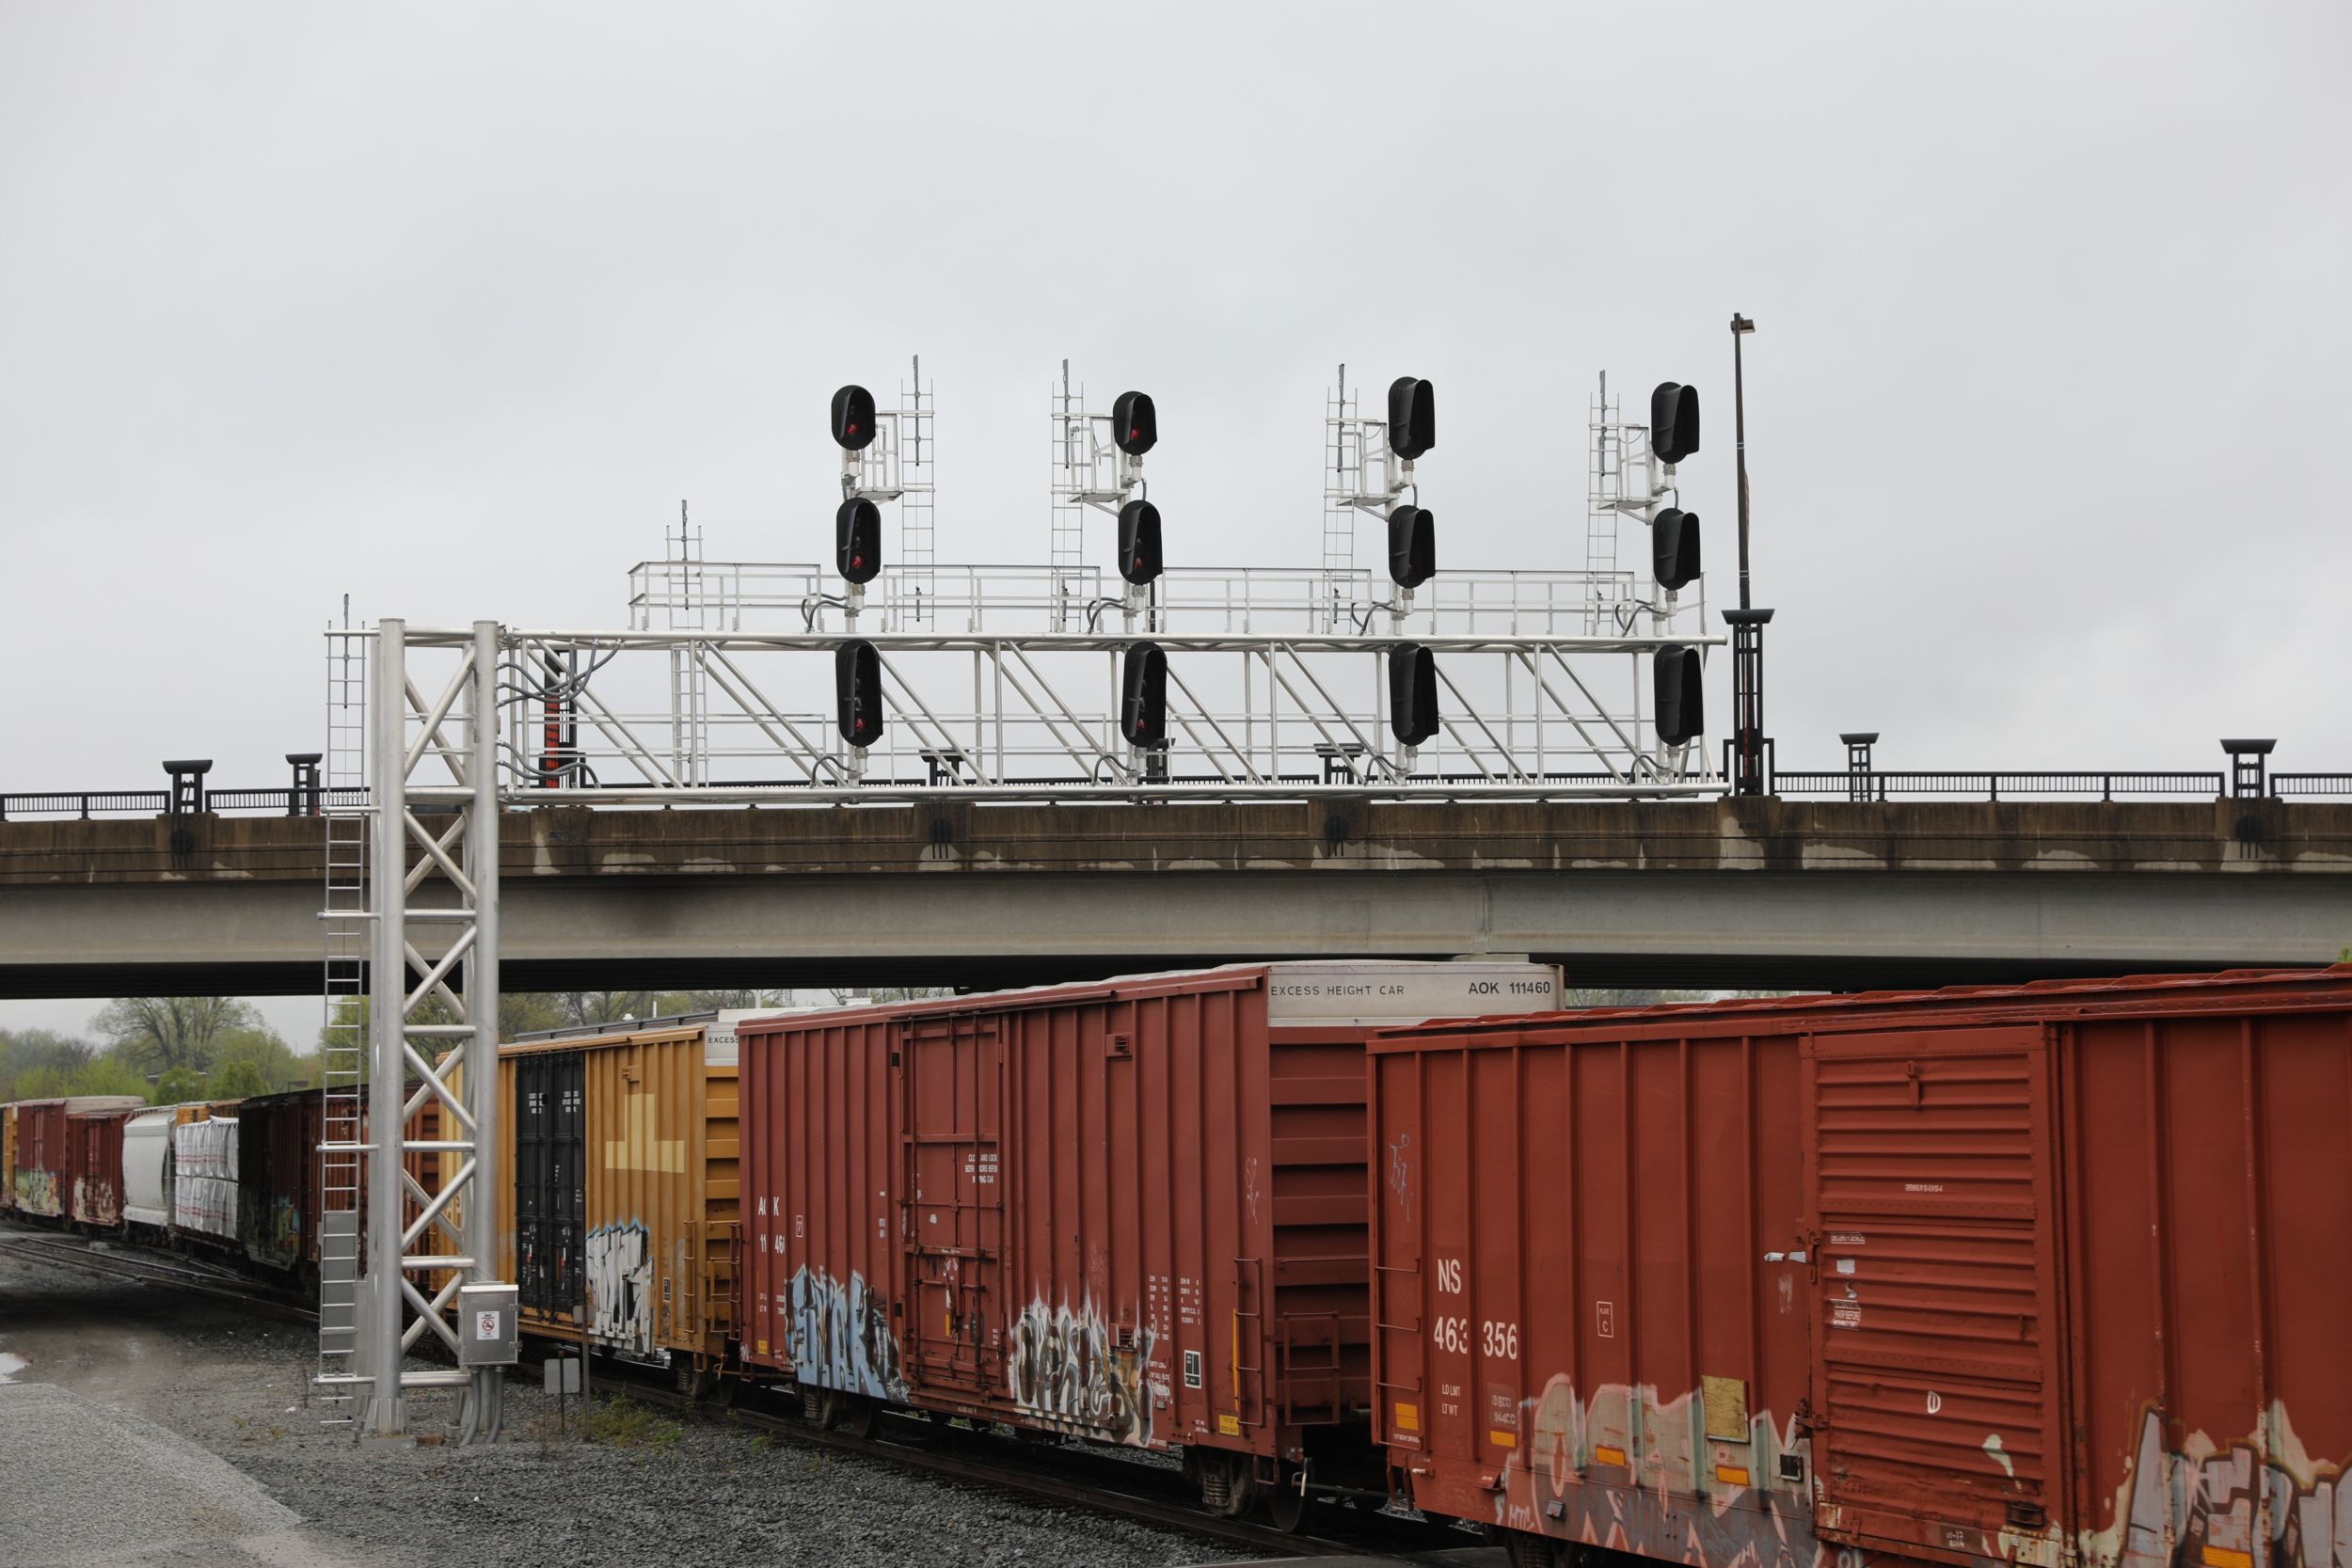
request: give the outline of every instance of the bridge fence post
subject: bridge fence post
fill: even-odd
[[[2276,738],[2223,738],[2220,745],[2231,756],[2231,793],[2233,799],[2259,800],[2267,796],[2267,759],[2275,748]]]

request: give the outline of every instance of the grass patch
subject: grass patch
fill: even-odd
[[[620,1396],[596,1402],[582,1418],[581,1428],[585,1440],[620,1448],[664,1449],[674,1447],[682,1436],[682,1427],[676,1421],[664,1418],[652,1410]]]

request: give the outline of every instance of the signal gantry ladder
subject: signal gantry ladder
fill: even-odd
[[[345,634],[328,638],[326,788],[322,792],[325,848],[325,1019],[320,1040],[322,1103],[319,1235],[320,1282],[318,1394],[327,1426],[354,1426],[353,1385],[340,1380],[351,1372],[358,1346],[360,1161],[365,1149],[361,1095],[366,1057],[367,854],[372,808],[364,802],[368,658],[364,640]]]

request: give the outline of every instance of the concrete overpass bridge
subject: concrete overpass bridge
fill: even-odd
[[[669,988],[862,982],[1003,984],[1242,958],[1524,953],[1567,964],[1576,984],[1838,988],[2332,960],[2352,939],[2352,802],[2231,799],[2198,801],[1799,801],[1768,797],[1667,800],[1387,801],[1367,797],[1289,801],[1069,804],[927,800],[875,805],[699,809],[512,808],[500,814],[502,984],[509,990]],[[311,993],[321,989],[324,820],[195,813],[139,819],[0,822],[0,995]]]

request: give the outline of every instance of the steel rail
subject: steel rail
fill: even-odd
[[[720,1406],[680,1394],[673,1388],[631,1378],[625,1385],[630,1396],[682,1411],[711,1415],[768,1433],[1101,1512],[1279,1555],[1362,1555],[1369,1545],[1365,1539],[1286,1532],[1270,1526],[1213,1513],[1174,1495],[1116,1489],[1109,1483],[1136,1484],[1171,1472],[1082,1449],[1023,1448],[1017,1460],[993,1461],[979,1454],[850,1433],[739,1404]],[[882,1425],[906,1432],[950,1434],[960,1444],[992,1447],[1009,1442],[978,1430],[947,1427],[896,1409],[882,1412]],[[1472,1538],[1440,1525],[1363,1512],[1354,1521],[1422,1535],[1424,1544],[1470,1544]],[[1087,1473],[1058,1475],[1038,1466],[1050,1457]],[[1326,1511],[1327,1519],[1345,1520],[1348,1515]]]
[[[0,1250],[87,1273],[183,1291],[224,1301],[286,1321],[315,1324],[316,1311],[301,1307],[265,1283],[222,1270],[203,1269],[125,1251],[101,1250],[64,1235],[24,1229],[14,1222],[0,1227]]]

